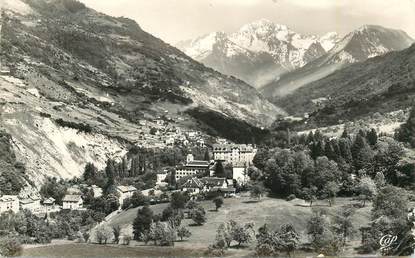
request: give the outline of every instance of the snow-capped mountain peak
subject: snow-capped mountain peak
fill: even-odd
[[[325,50],[326,51],[330,51],[341,39],[337,32],[329,32],[319,38],[319,41],[322,46]]]
[[[302,35],[295,32],[285,25],[276,24],[268,20],[262,19],[261,20],[245,25],[237,32],[230,35],[230,40],[238,45],[255,52],[266,52],[270,54],[274,57],[275,61],[288,69],[294,69],[303,66],[310,61],[324,54],[325,52],[315,36]]]

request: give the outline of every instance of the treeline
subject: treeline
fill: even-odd
[[[300,136],[296,145],[290,149],[283,149],[279,148],[269,149],[263,148],[259,150],[253,161],[255,167],[250,168],[248,172],[253,181],[262,182],[269,190],[272,195],[283,197],[293,195],[309,200],[318,199],[331,199],[337,195],[352,196],[359,193],[359,185],[362,179],[367,178],[372,180],[382,178],[388,183],[399,186],[406,187],[412,186],[415,181],[415,164],[398,163],[404,151],[402,145],[392,138],[386,137],[379,137],[374,129],[367,132],[362,130],[355,136],[351,136],[345,131],[340,138],[331,139],[322,135],[319,131]]]
[[[12,139],[10,135],[0,130],[0,195],[17,195],[26,184],[26,182],[31,182],[28,177],[25,173],[25,165],[17,160],[14,152],[12,146],[11,139]]]
[[[90,133],[92,132],[92,128],[89,124],[72,122],[70,121],[66,121],[60,118],[58,119],[55,120],[55,121],[58,125],[62,127],[66,127],[70,128],[75,129],[81,132]]]
[[[412,108],[411,113],[410,111],[409,117],[406,123],[405,123],[396,131],[395,138],[400,141],[408,143],[411,147],[415,148],[415,108]]]

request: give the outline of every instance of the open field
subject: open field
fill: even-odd
[[[188,240],[176,242],[174,248],[168,247],[156,247],[133,241],[129,246],[80,244],[61,242],[44,246],[33,246],[25,247],[22,257],[68,257],[146,257],[150,256],[163,257],[203,257],[208,247],[214,240],[218,226],[223,222],[231,219],[241,223],[254,222],[256,229],[266,223],[272,228],[276,228],[285,223],[292,223],[301,234],[303,243],[307,241],[305,229],[307,221],[313,210],[303,201],[297,199],[289,202],[281,199],[265,198],[258,202],[254,201],[246,196],[226,199],[224,205],[218,212],[214,211],[214,204],[210,201],[200,202],[207,212],[207,223],[202,226],[192,226],[193,221],[189,219],[184,219],[183,224],[189,227],[192,235]],[[368,223],[371,208],[370,204],[365,207],[358,209],[353,218],[356,232],[346,249],[343,255],[357,255],[353,248],[360,244],[360,235],[358,228]],[[138,208],[120,212],[106,222],[110,225],[119,225],[130,230],[132,222],[136,215]],[[335,204],[331,207],[324,201],[316,202],[313,207],[326,207],[329,213],[334,213],[341,205],[357,203],[349,198],[337,198]],[[226,252],[226,257],[251,257],[254,253],[255,242],[243,249],[231,249]],[[169,204],[160,204],[151,206],[155,214],[160,213]],[[297,252],[295,256],[310,256],[311,254]]]
[[[281,199],[265,198],[258,202],[254,201],[246,196],[238,198],[232,198],[226,199],[223,206],[218,212],[214,211],[214,204],[210,201],[200,202],[207,212],[207,223],[202,226],[193,226],[193,221],[190,219],[184,219],[183,224],[188,227],[192,234],[189,240],[176,243],[177,247],[181,248],[204,249],[214,242],[216,231],[220,224],[231,219],[241,223],[254,222],[256,229],[266,223],[272,228],[276,229],[283,224],[288,223],[293,224],[302,237],[302,241],[307,241],[306,230],[305,232],[307,221],[312,213],[312,209],[308,204],[301,200],[286,201]],[[358,228],[368,223],[370,214],[371,207],[369,203],[366,207],[358,209],[353,218],[356,229],[356,233],[352,240],[352,246],[357,246],[360,242],[360,235]],[[109,220],[109,225],[119,225],[124,228],[131,228],[131,225],[136,215],[138,208],[120,212]],[[357,202],[348,198],[337,198],[335,203],[331,208],[326,201],[320,201],[314,204],[312,208],[321,207],[327,208],[329,213],[334,213],[340,206]],[[153,205],[151,207],[155,214],[160,213],[168,204]],[[253,251],[254,244],[246,249]]]

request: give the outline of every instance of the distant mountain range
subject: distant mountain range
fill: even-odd
[[[188,55],[196,60],[225,74],[232,75],[245,81],[258,88],[265,84],[278,78],[280,75],[303,66],[313,60],[323,55],[339,40],[336,33],[330,33],[322,37],[302,35],[293,31],[284,25],[275,24],[267,20],[263,19],[244,26],[238,31],[231,34],[227,34],[223,32],[216,32],[200,37],[196,39],[179,42],[176,46]]]
[[[372,25],[366,25],[348,34],[338,42],[334,46],[331,50],[317,59],[298,69],[283,75],[280,79],[265,86],[261,90],[262,93],[275,103],[278,103],[280,97],[284,96],[314,81],[316,81],[352,63],[361,62],[373,57],[383,55],[389,52],[402,50],[407,48],[415,41],[403,31],[385,28],[380,26]]]
[[[396,51],[361,62],[352,64],[306,86],[298,89],[292,93],[280,98],[278,102],[282,107],[286,108],[289,113],[301,115],[305,113],[310,113],[310,122],[318,126],[337,124],[343,121],[350,121],[377,113],[384,113],[409,108],[415,105],[415,43],[408,48],[400,51]]]
[[[321,37],[313,35],[302,35],[293,31],[284,25],[275,24],[267,20],[260,20],[244,26],[237,32],[228,34],[221,32],[214,33],[191,40],[178,43],[177,47],[196,60],[225,74],[232,75],[249,83],[257,88],[261,88],[262,93],[275,103],[274,98],[291,92],[306,84],[319,79],[348,64],[361,61],[390,52],[407,48],[414,41],[405,32],[372,25],[365,25],[341,38],[333,31]]]

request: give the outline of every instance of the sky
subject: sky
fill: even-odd
[[[234,32],[244,25],[260,19],[267,19],[279,24],[283,24],[300,33],[322,35],[328,32],[335,31],[343,35],[365,24],[376,24],[391,28],[402,29],[415,39],[415,0],[79,0],[93,9],[114,16],[122,16],[134,19],[146,31],[171,44],[175,44],[179,41],[193,38],[216,31]]]

